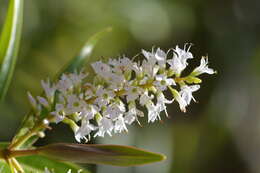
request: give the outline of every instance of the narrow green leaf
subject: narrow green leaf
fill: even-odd
[[[83,168],[75,164],[63,162],[61,162],[48,158],[44,156],[34,155],[30,155],[32,156],[25,156],[17,158],[22,167],[25,171],[25,173],[44,173],[45,166],[51,170],[53,169],[55,172],[56,173],[66,173],[70,168],[72,172],[73,173],[77,173],[78,170],[82,169],[82,173],[90,173],[90,172]],[[3,160],[0,159],[0,173],[11,173],[11,170],[7,163]],[[1,142],[0,145],[0,149],[6,148],[8,145],[8,143],[5,143]]]
[[[147,164],[164,160],[165,156],[160,154],[154,153],[133,147],[128,146],[112,145],[99,145],[89,144],[91,145],[85,144],[71,144],[59,143],[57,144],[53,144],[39,148],[37,150],[39,154],[63,161],[68,161],[78,163],[102,164],[118,166],[133,166]]]
[[[34,156],[31,156],[21,157],[17,159],[21,165],[25,170],[26,173],[28,172],[37,173],[35,172],[42,173],[43,173],[45,167],[49,168],[50,170],[53,169],[55,173],[66,173],[70,168],[72,172],[73,173],[77,173],[77,171],[81,169],[82,171],[82,173],[88,173],[90,172],[77,165],[70,163],[61,162],[42,156],[32,155]]]
[[[38,156],[34,155],[35,156],[31,156],[21,157],[17,159],[20,164],[26,173],[44,173],[45,166],[46,167],[50,170],[54,170],[55,173],[65,173],[69,170],[73,171],[71,172],[73,173],[77,173],[81,168],[82,172],[80,173],[91,173],[85,169],[74,164],[62,162],[59,162],[55,160],[42,156]],[[0,173],[11,173],[11,170],[9,166],[4,160],[0,160]]]
[[[11,81],[15,67],[21,36],[22,27],[23,19],[23,0],[10,0],[9,8],[8,11],[3,30],[1,34],[0,43],[0,60],[1,64],[0,75],[0,98],[1,102],[3,100],[5,96]]]
[[[100,39],[104,37],[103,36],[109,32],[111,32],[112,28],[110,27],[109,27],[105,29],[104,30],[99,32],[95,34],[87,40],[87,41],[82,48],[78,55],[69,62],[68,65],[66,65],[59,75],[62,73],[67,72],[74,72],[74,71],[79,69],[85,64],[88,62],[90,57],[92,53],[94,48]]]

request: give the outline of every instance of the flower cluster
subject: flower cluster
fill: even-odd
[[[36,99],[29,94],[30,103],[34,109],[35,114],[48,114],[52,118],[47,121],[59,123],[62,122],[70,125],[75,134],[75,138],[79,143],[83,138],[87,141],[90,137],[90,132],[97,136],[112,135],[112,133],[120,133],[127,130],[127,126],[134,122],[138,122],[139,117],[144,117],[144,111],[141,107],[146,108],[148,123],[161,119],[160,114],[163,110],[167,116],[166,104],[172,103],[175,99],[184,113],[187,107],[194,98],[192,94],[200,88],[201,81],[198,77],[202,73],[212,74],[216,72],[208,66],[208,61],[207,57],[202,57],[200,65],[196,68],[187,76],[183,77],[181,74],[188,64],[188,60],[193,58],[190,48],[191,45],[186,44],[183,50],[177,46],[165,52],[159,48],[150,52],[142,49],[142,54],[144,57],[142,61],[135,61],[126,57],[115,59],[110,59],[106,62],[98,61],[91,64],[95,74],[93,82],[88,82],[90,77],[83,71],[77,73],[63,74],[57,82],[52,83],[48,80],[41,83],[44,90],[44,96],[37,96]],[[172,99],[166,99],[165,94],[166,89],[172,92]]]

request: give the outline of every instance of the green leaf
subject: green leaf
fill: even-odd
[[[76,172],[80,169],[82,169],[82,173],[88,173],[90,172],[81,167],[75,164],[63,162],[61,162],[48,158],[44,156],[34,155],[30,155],[32,156],[25,156],[17,158],[18,161],[26,173],[44,173],[44,169],[46,166],[50,170],[54,169],[55,173],[66,173],[70,168],[72,172],[73,173],[78,173]],[[0,159],[0,173],[11,173],[11,170],[7,163],[3,160]],[[0,148],[6,148],[8,145],[8,143],[0,143]]]
[[[21,36],[22,27],[23,19],[23,0],[10,0],[9,7],[7,14],[7,15],[3,29],[1,34],[0,43],[0,60],[1,64],[0,75],[0,98],[1,102],[3,100],[5,96],[11,81],[15,67]]]
[[[133,166],[147,164],[164,160],[165,156],[160,154],[154,153],[133,147],[128,146],[112,145],[106,145],[84,144],[76,144],[56,143],[58,144],[53,144],[38,148],[38,154],[50,157],[56,159],[64,161],[68,161],[76,163],[104,164],[108,165],[121,166]]]
[[[70,168],[72,172],[73,173],[77,173],[77,171],[81,169],[82,171],[82,173],[90,173],[90,172],[81,167],[78,166],[74,164],[62,162],[59,162],[55,160],[42,156],[38,156],[34,155],[35,156],[29,156],[21,157],[17,159],[20,164],[26,173],[44,173],[45,166],[46,167],[50,170],[54,170],[55,173],[66,173]],[[3,173],[11,173],[11,170],[9,166],[4,160],[0,160],[0,172]]]
[[[32,155],[34,156],[31,156],[21,157],[17,159],[21,165],[24,169],[26,173],[34,173],[36,172],[43,173],[45,167],[49,168],[51,170],[53,169],[55,173],[66,173],[70,168],[72,172],[73,173],[77,173],[78,170],[81,169],[83,170],[82,173],[88,173],[90,172],[74,164],[62,162],[59,162],[55,160],[42,156]]]
[[[74,58],[66,65],[59,75],[62,73],[67,72],[74,72],[74,71],[79,69],[90,60],[90,57],[92,53],[94,48],[100,39],[104,37],[103,36],[110,32],[111,32],[112,28],[110,27],[109,27],[105,29],[104,30],[97,33],[87,40],[87,41],[82,48],[78,55]]]

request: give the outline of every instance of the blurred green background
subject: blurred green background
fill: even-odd
[[[142,48],[150,50],[153,45],[168,49],[178,44],[182,47],[187,42],[193,43],[192,51],[197,58],[191,66],[199,64],[199,57],[203,55],[209,55],[210,66],[217,70],[219,74],[211,76],[204,75],[201,90],[194,94],[198,101],[189,106],[186,114],[180,112],[177,103],[173,104],[168,107],[170,118],[163,116],[163,123],[158,122],[150,125],[143,123],[143,127],[135,126],[130,128],[128,135],[123,134],[96,140],[97,143],[125,144],[139,147],[166,154],[168,159],[163,162],[145,166],[128,168],[122,168],[107,166],[97,166],[92,168],[98,173],[189,173],[228,173],[232,172],[241,173],[260,173],[260,167],[260,37],[260,0],[254,0],[158,0],[46,0],[42,1],[26,0],[25,5],[24,27],[21,47],[14,78],[5,103],[1,105],[0,136],[0,141],[6,141],[11,139],[24,115],[28,112],[29,106],[26,95],[26,91],[30,90],[34,96],[41,93],[40,80],[51,77],[77,53],[89,36],[109,26],[113,26],[113,32],[104,38],[97,46],[93,57],[97,58],[106,57],[116,57],[124,54],[131,57],[139,53]],[[49,131],[46,138],[39,141],[38,145],[54,142],[74,142],[73,134],[65,125],[58,125],[53,131]],[[8,0],[0,0],[0,27],[2,27],[8,4]]]

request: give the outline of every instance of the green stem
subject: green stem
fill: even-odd
[[[0,159],[5,159],[5,150],[1,149],[0,152]]]
[[[10,159],[6,159],[6,161],[10,168],[12,173],[15,173],[15,169],[16,170],[11,159],[9,158]]]
[[[19,173],[24,173],[24,170],[23,169],[19,163],[15,158],[11,158],[10,160],[13,166],[16,171],[15,172],[17,171]]]
[[[23,144],[30,138],[33,136],[37,135],[37,131],[38,132],[42,129],[44,129],[48,127],[48,125],[45,121],[51,122],[49,121],[52,120],[53,116],[50,116],[36,124],[31,130],[19,138],[18,139],[18,140],[13,143],[10,144],[8,148],[10,150],[16,149],[17,148]]]
[[[23,156],[27,156],[34,155],[38,154],[38,150],[34,149],[29,149],[31,150],[11,150],[9,151],[9,155],[7,155],[11,158],[14,158]]]

